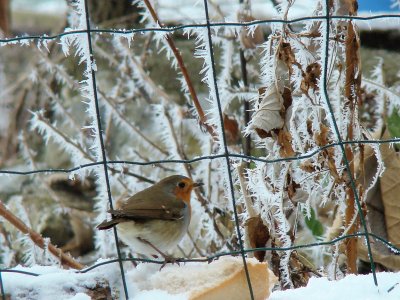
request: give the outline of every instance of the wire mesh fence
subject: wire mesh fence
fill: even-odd
[[[371,249],[371,241],[375,239],[381,242],[394,251],[400,251],[397,247],[385,239],[371,232],[368,227],[363,210],[363,206],[352,169],[348,151],[346,151],[346,145],[372,145],[391,144],[400,142],[400,138],[374,140],[368,139],[354,139],[349,140],[341,134],[340,125],[335,117],[334,107],[331,102],[328,85],[330,48],[332,20],[365,22],[378,19],[399,20],[400,15],[392,14],[384,14],[367,17],[334,15],[329,11],[330,1],[326,0],[323,4],[324,10],[323,15],[286,20],[274,19],[243,22],[211,22],[209,15],[208,1],[204,0],[203,6],[205,17],[204,23],[165,27],[141,28],[128,30],[98,29],[92,28],[87,1],[83,1],[83,6],[79,8],[82,15],[81,28],[67,31],[56,35],[48,36],[44,35],[26,36],[4,39],[0,39],[0,43],[4,45],[15,43],[35,43],[39,44],[43,41],[52,41],[71,36],[79,36],[87,45],[85,61],[86,67],[86,83],[89,88],[87,97],[93,108],[95,124],[94,132],[98,135],[95,138],[99,152],[98,160],[63,169],[49,168],[20,171],[8,170],[0,170],[0,173],[19,176],[28,175],[58,173],[69,173],[92,167],[101,168],[110,208],[113,209],[112,190],[109,176],[110,166],[149,166],[174,164],[191,165],[197,162],[207,160],[219,160],[225,164],[228,196],[231,201],[236,232],[238,249],[231,251],[224,251],[202,258],[187,258],[177,260],[181,262],[208,262],[223,256],[237,255],[242,257],[250,298],[255,299],[246,261],[247,254],[257,251],[274,251],[281,252],[307,248],[334,245],[344,240],[363,238],[367,246],[368,254],[375,285],[378,285],[374,260]],[[132,34],[149,32],[158,33],[173,33],[178,31],[201,28],[206,30],[208,55],[210,60],[212,86],[218,111],[221,149],[218,154],[210,155],[204,155],[190,159],[165,159],[146,161],[114,160],[108,159],[104,138],[104,117],[101,111],[98,88],[96,61],[92,43],[95,39],[94,34],[107,34],[115,36],[128,36]],[[318,146],[311,151],[297,155],[271,159],[263,158],[252,155],[234,153],[229,148],[226,135],[223,110],[220,97],[219,85],[217,75],[213,39],[218,37],[212,29],[226,27],[237,28],[268,24],[287,24],[292,25],[301,24],[306,21],[323,21],[325,31],[321,33],[323,41],[323,64],[321,77],[323,98],[328,109],[330,122],[333,126],[333,131],[336,135],[336,140],[330,143]],[[280,246],[249,248],[245,247],[235,191],[235,181],[233,177],[233,159],[254,162],[264,163],[268,165],[296,161],[303,161],[325,151],[336,147],[340,149],[349,186],[353,192],[358,216],[361,223],[361,232],[357,232],[346,234],[332,240],[305,244],[279,247]],[[163,261],[139,258],[124,258],[120,249],[117,230],[114,228],[115,243],[117,251],[117,259],[109,260],[105,262],[98,263],[76,272],[85,273],[107,264],[119,264],[125,299],[129,298],[123,262],[130,261],[146,262],[163,265]],[[6,300],[6,292],[2,280],[2,273],[10,272],[21,273],[21,275],[38,276],[39,274],[9,269],[0,269],[0,284],[2,296]]]

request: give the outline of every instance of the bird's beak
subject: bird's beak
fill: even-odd
[[[194,182],[193,184],[193,188],[196,188],[204,185],[204,183],[200,182]]]

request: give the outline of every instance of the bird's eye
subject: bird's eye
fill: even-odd
[[[186,183],[184,182],[179,182],[178,186],[181,188],[184,188],[186,185]]]

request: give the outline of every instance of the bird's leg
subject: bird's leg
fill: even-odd
[[[164,261],[160,269],[161,270],[167,263],[171,263],[173,264],[175,263],[179,265],[178,259],[175,258],[164,253],[155,246],[150,242],[145,239],[138,237],[139,238],[137,239],[146,244],[158,252],[164,259]]]

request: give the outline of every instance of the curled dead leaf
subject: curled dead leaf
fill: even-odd
[[[284,87],[282,95],[283,101],[283,105],[286,111],[292,104],[293,100],[292,96],[292,92],[288,87]]]
[[[278,58],[285,64],[289,71],[289,75],[293,73],[293,64],[298,64],[295,59],[295,56],[291,47],[290,43],[284,42],[283,41],[280,45],[279,49]]]
[[[316,171],[316,168],[315,167],[310,160],[305,160],[307,161],[303,161],[300,165],[300,169],[308,173],[312,173]]]
[[[292,202],[293,204],[297,204],[298,202],[305,203],[310,195],[308,193],[301,189],[301,185],[294,181],[290,175],[288,173],[286,185],[286,190],[289,198]]]
[[[307,95],[310,88],[318,91],[318,87],[317,83],[320,77],[321,73],[321,68],[320,64],[316,62],[311,64],[307,66],[306,70],[303,74],[303,79],[301,83],[300,90]]]
[[[279,129],[283,127],[284,123],[284,119],[281,114],[283,106],[283,100],[282,96],[276,88],[275,86],[271,86],[271,87],[267,89],[263,88],[259,89],[259,95],[260,99],[258,107],[252,117],[250,124],[250,129],[256,131],[258,135],[262,138],[268,137],[271,130],[275,129]]]

